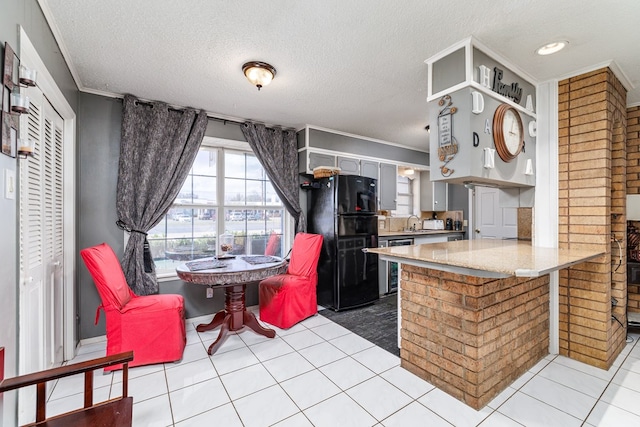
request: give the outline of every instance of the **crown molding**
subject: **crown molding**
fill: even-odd
[[[575,70],[571,72],[561,76],[557,77],[558,81],[574,77],[604,68],[610,68],[614,74],[625,88],[627,91],[635,89],[635,85],[633,85],[631,81],[624,72],[618,64],[613,60],[610,60],[595,64],[590,66]]]

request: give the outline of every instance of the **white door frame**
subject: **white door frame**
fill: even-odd
[[[37,84],[52,105],[64,120],[63,139],[63,173],[64,179],[63,184],[64,259],[63,264],[64,274],[63,281],[64,292],[63,301],[64,334],[63,343],[65,360],[71,360],[75,355],[75,339],[76,335],[75,314],[75,274],[76,270],[75,223],[75,201],[76,189],[75,180],[76,124],[76,114],[66,99],[35,49],[23,27],[21,25],[19,37],[20,49],[19,56],[22,62],[37,70],[38,74]]]

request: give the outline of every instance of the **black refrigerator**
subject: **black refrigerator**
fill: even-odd
[[[378,277],[378,255],[363,252],[363,248],[377,248],[378,242],[376,207],[377,185],[376,179],[350,175],[339,175],[318,179],[308,194],[308,232],[323,235],[324,239],[318,266],[318,281],[317,290],[318,304],[336,310],[352,308],[368,304],[379,298]]]

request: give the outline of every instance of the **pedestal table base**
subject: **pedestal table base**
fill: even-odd
[[[237,331],[246,326],[259,334],[270,338],[274,338],[276,334],[274,330],[266,328],[259,324],[255,316],[252,312],[246,310],[245,297],[245,284],[235,285],[225,287],[225,308],[214,315],[211,323],[198,325],[196,329],[199,332],[209,331],[221,326],[219,334],[216,340],[212,343],[208,349],[208,354],[211,355],[219,348],[230,331]]]

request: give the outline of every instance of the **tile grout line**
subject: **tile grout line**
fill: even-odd
[[[542,370],[548,366],[556,359],[558,355],[556,355],[553,359],[548,361],[548,363],[521,386],[515,393],[502,403],[499,407],[500,407],[519,392],[545,405],[555,409],[581,422],[582,426],[595,406],[600,400],[600,398],[597,398],[595,403],[585,418],[581,419],[569,413],[562,409],[558,408],[543,401],[536,397],[529,394],[521,389],[532,380],[538,376]],[[545,377],[541,377],[556,383],[563,386],[565,385],[552,380]],[[591,397],[571,387],[565,386],[573,390],[581,393],[586,396]],[[595,378],[598,378],[587,373],[581,371],[575,370]],[[568,369],[574,369],[567,366],[563,366],[563,368]],[[501,413],[501,415],[508,416],[506,415]],[[498,411],[498,408],[495,409]]]
[[[629,358],[633,350],[637,345],[638,341],[637,339],[633,345],[632,345],[630,350],[624,358],[620,364],[602,392],[598,397],[595,404],[594,404],[589,412],[583,421],[582,425],[585,425],[586,421],[593,412],[598,403],[602,401],[602,398],[607,390],[613,382],[613,380],[623,366],[625,361]],[[633,414],[633,413],[624,408],[620,408],[619,406],[612,404],[614,403],[604,402],[619,409]],[[621,385],[619,386],[621,387],[628,388]]]
[[[516,391],[512,394],[499,405],[492,409],[491,413],[476,425],[476,427],[480,427],[486,420],[494,414],[497,413],[510,419],[518,424],[522,425],[521,423],[506,415],[499,411],[500,406],[501,407],[514,396],[519,392],[521,392],[526,395],[529,396],[529,395],[521,391],[523,387],[537,376],[545,368],[554,360],[553,360],[548,360],[546,364],[537,372],[530,378],[522,384],[519,388],[513,390]],[[541,401],[540,402],[546,405],[551,406]],[[484,406],[488,408],[488,404]],[[541,361],[545,360],[544,357]],[[535,399],[532,395],[531,397]],[[507,388],[511,386],[509,385]]]
[[[340,393],[318,402],[310,407],[310,408],[319,404],[342,393],[344,394],[368,414],[377,422],[376,424],[382,423],[384,419],[387,419],[394,414],[405,408],[409,405],[417,400],[407,394],[407,393],[400,389],[380,375],[381,374],[390,370],[394,368],[395,366],[382,371],[378,373],[372,370],[353,357],[354,354],[361,353],[370,349],[376,347],[376,345],[372,343],[374,346],[365,348],[352,354],[346,354],[346,357],[338,359],[323,366],[327,366],[333,363],[349,358],[374,374],[372,377],[355,384],[348,388],[344,389],[337,384],[323,372],[321,371],[320,367],[314,368],[317,370],[340,390]],[[378,377],[400,391],[412,399],[412,401],[393,412],[383,419],[379,420],[372,414],[350,395],[346,392],[361,384],[374,378]],[[330,323],[343,327],[330,319],[323,316],[321,316],[328,320],[328,322],[321,325],[316,326],[316,327],[325,325]],[[331,345],[340,351],[343,352],[343,351],[328,340],[321,336],[320,336],[325,342]],[[336,339],[346,335],[353,334],[358,335],[353,332],[347,329],[348,333],[331,338]],[[307,328],[313,332],[312,328]],[[381,349],[385,351],[387,350]],[[303,355],[300,356],[304,357]]]

